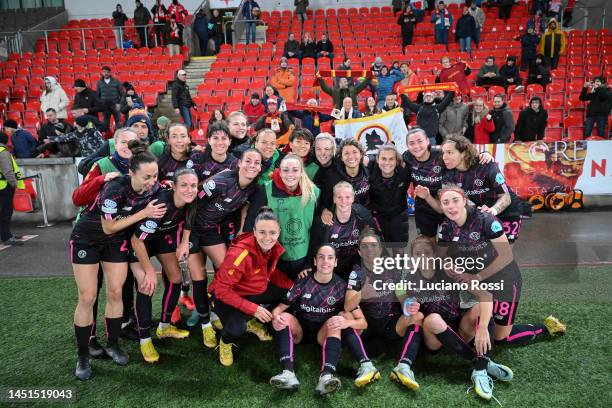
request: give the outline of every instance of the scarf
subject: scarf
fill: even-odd
[[[111,159],[110,159],[115,166],[123,175],[128,174],[129,168],[129,159],[122,158],[118,153],[116,149],[111,156]]]
[[[276,168],[270,178],[273,182],[275,186],[290,196],[301,196],[301,190],[299,184],[296,189],[296,190],[292,192],[288,190],[286,186],[282,180],[280,176],[280,169]]]

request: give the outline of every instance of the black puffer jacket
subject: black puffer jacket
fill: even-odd
[[[402,108],[416,113],[416,124],[423,129],[429,138],[434,138],[438,135],[440,114],[448,107],[454,96],[454,92],[448,92],[445,96],[439,103],[435,103],[427,104],[428,103],[418,104],[413,102],[404,94],[401,95],[402,103]]]
[[[525,142],[539,140],[543,139],[548,117],[548,113],[543,108],[541,99],[538,97],[533,97],[530,101],[529,106],[520,112],[516,125],[515,132],[515,140]],[[539,100],[540,104],[540,108],[538,112],[534,111],[531,107],[531,103],[535,100]]]
[[[181,107],[190,107],[194,106],[189,90],[189,88],[186,82],[176,79],[172,86],[172,90],[171,94],[172,98],[172,104],[174,109]]]
[[[587,117],[606,116],[610,115],[612,107],[612,91],[604,85],[595,89],[594,91],[589,93],[587,87],[583,88],[579,98],[582,101],[587,101],[591,102],[587,106]]]

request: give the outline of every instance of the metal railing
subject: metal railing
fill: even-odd
[[[572,10],[572,19],[567,27],[581,30],[592,29],[598,30],[605,28],[606,12],[605,7],[589,6],[583,5],[578,1]],[[561,14],[560,21],[563,23],[566,11],[564,7]],[[596,22],[600,22],[602,24],[596,24]]]
[[[232,44],[236,44],[239,43],[242,37],[245,32],[246,27],[246,23],[255,23],[255,30],[257,30],[257,23],[266,23],[260,19],[255,20],[234,20],[225,22],[224,25],[232,24],[231,25],[230,29],[232,33]],[[224,30],[224,43],[227,43],[226,39],[228,38],[226,34],[228,29],[227,26]],[[266,40],[266,33],[264,30],[264,43]]]

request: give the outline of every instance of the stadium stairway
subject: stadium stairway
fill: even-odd
[[[205,73],[209,72],[211,68],[211,64],[216,60],[216,57],[191,57],[189,61],[185,64],[183,68],[187,73],[187,81],[192,98],[197,95],[197,88],[204,80]],[[176,114],[172,106],[171,93],[171,86],[169,86],[168,91],[164,94],[160,95],[154,117],[154,121],[160,116],[166,116],[174,122],[181,122],[181,118],[180,115]]]

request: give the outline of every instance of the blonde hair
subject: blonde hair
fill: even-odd
[[[316,137],[313,145],[316,146],[316,142],[319,140],[326,140],[330,142],[332,146],[332,156],[336,156],[336,143],[334,138],[330,133],[325,132],[318,134]]]
[[[305,207],[309,201],[316,201],[315,186],[306,173],[303,161],[300,157],[293,153],[289,153],[282,159],[278,168],[282,168],[283,164],[287,161],[291,160],[296,161],[299,165],[301,173],[299,179],[298,184],[300,188],[302,197],[301,202],[302,207]]]
[[[485,104],[483,98],[479,98],[469,104],[473,107],[476,103],[482,103],[483,105],[483,111],[480,113],[476,112],[473,108],[471,109],[472,121],[474,124],[478,124],[489,112],[487,105]]]
[[[335,195],[337,191],[338,190],[342,188],[346,188],[350,189],[353,193],[354,196],[354,189],[352,185],[346,181],[341,181],[334,185],[333,190],[333,195]]]

